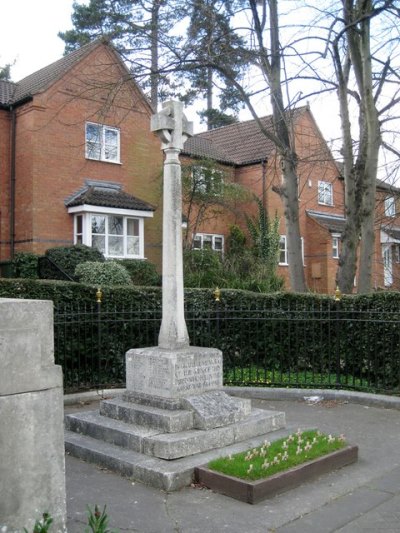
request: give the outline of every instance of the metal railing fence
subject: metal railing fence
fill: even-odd
[[[191,345],[220,348],[224,352],[224,384],[250,386],[289,386],[313,388],[340,388],[398,394],[400,390],[400,311],[370,308],[356,309],[338,302],[321,301],[292,305],[287,302],[273,302],[231,307],[218,303],[207,309],[193,305],[186,308],[186,319]],[[132,307],[106,307],[98,305],[71,305],[55,308],[55,349],[56,363],[62,366],[64,374],[64,384],[67,391],[118,386],[123,386],[125,381],[125,352],[131,348],[156,346],[161,320],[161,310]]]

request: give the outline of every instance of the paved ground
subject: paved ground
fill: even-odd
[[[189,487],[170,494],[134,482],[71,457],[66,457],[68,525],[68,533],[84,532],[87,505],[107,506],[110,527],[122,531],[145,533],[219,533],[225,531],[232,533],[317,533],[400,532],[400,411],[350,403],[339,400],[326,400],[311,406],[303,400],[282,401],[270,400],[254,400],[254,406],[285,411],[288,428],[317,427],[327,433],[345,434],[349,442],[359,446],[359,462],[256,505],[243,503],[205,489]],[[67,412],[73,411],[77,407],[66,407]]]

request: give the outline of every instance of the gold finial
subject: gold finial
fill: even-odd
[[[215,301],[219,302],[220,301],[220,297],[221,293],[220,289],[218,287],[214,290],[213,294],[215,299]]]
[[[102,292],[100,287],[99,286],[96,292],[96,302],[98,303],[102,303]]]
[[[336,287],[334,299],[336,301],[340,301],[341,299],[341,292],[338,285]]]

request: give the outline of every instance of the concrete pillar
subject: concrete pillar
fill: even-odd
[[[189,346],[189,339],[184,314],[184,294],[182,244],[182,198],[181,165],[179,159],[179,155],[185,141],[192,133],[192,123],[188,122],[183,112],[183,103],[175,101],[164,102],[163,109],[157,114],[152,116],[151,129],[160,137],[165,155],[163,189],[163,250],[162,321],[159,337],[158,347],[168,349],[179,349]]]
[[[48,512],[53,518],[52,532],[66,532],[66,513],[62,374],[61,367],[54,365],[53,316],[53,303],[44,301],[8,299],[0,299],[0,533],[21,532],[25,527],[32,532],[35,521],[41,519],[43,512]]]

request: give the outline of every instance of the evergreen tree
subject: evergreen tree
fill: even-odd
[[[171,77],[165,75],[169,69],[168,65],[172,62],[170,51],[175,45],[178,38],[172,35],[170,30],[184,15],[182,8],[183,3],[179,0],[172,2],[165,0],[91,0],[87,6],[74,1],[73,6],[74,11],[72,15],[73,29],[58,33],[65,43],[65,52],[67,53],[97,38],[104,37],[111,42],[129,65],[135,78],[145,90],[150,87],[150,100],[156,110],[159,97],[164,98],[170,95],[175,90]]]
[[[243,69],[246,65],[240,61],[238,55],[231,52],[244,44],[242,38],[230,29],[230,18],[232,14],[232,2],[228,0],[223,1],[207,0],[194,0],[191,4],[191,9],[189,13],[190,20],[187,32],[186,52],[197,57],[192,65],[187,65],[186,76],[190,80],[191,90],[187,94],[186,99],[200,95],[206,99],[206,109],[198,113],[202,120],[207,123],[207,128],[211,129],[236,122],[239,109],[243,106],[241,95],[232,84],[226,84],[224,80],[213,67],[214,63],[222,61],[231,69],[236,79],[240,79]],[[215,99],[215,90],[217,85],[219,105],[217,110]],[[234,115],[225,113],[230,110]]]
[[[0,80],[7,81],[11,81],[11,64],[7,64],[3,67],[0,67]]]

